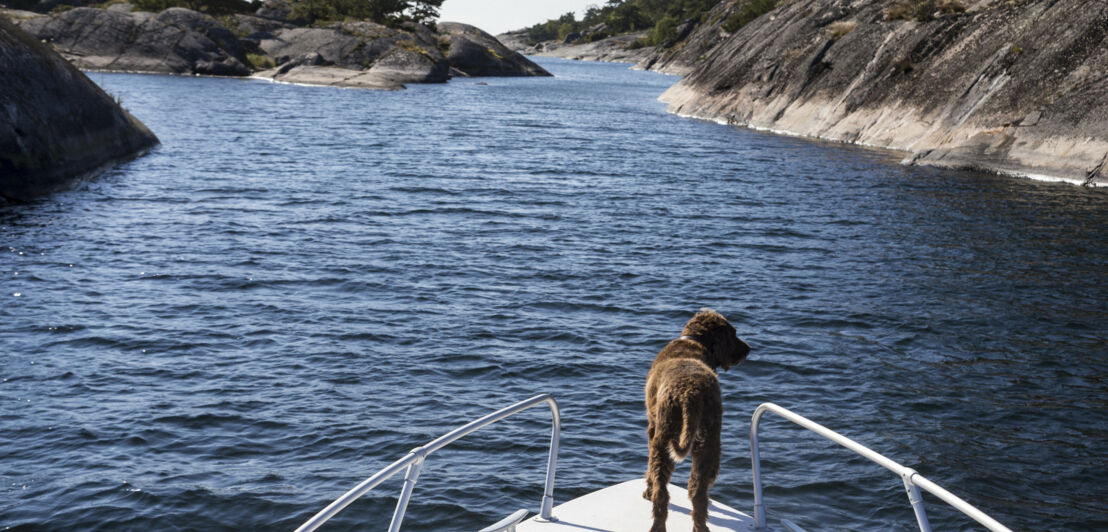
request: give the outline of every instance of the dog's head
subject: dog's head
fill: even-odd
[[[705,308],[696,313],[687,323],[684,328],[682,334],[697,340],[707,348],[710,361],[706,361],[713,369],[721,368],[725,371],[731,367],[739,364],[745,360],[750,350],[749,346],[737,337],[736,329],[720,314],[714,310]]]

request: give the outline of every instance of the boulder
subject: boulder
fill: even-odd
[[[68,186],[75,180],[89,176],[109,164],[131,158],[156,144],[158,140],[145,126],[120,107],[113,99],[62,57],[0,16],[0,72],[19,74],[5,77],[0,86],[0,197],[10,201],[24,201]]]
[[[444,81],[449,78],[450,66],[446,61],[431,57],[422,49],[413,49],[402,47],[394,47],[373,63],[368,72],[380,78],[399,83],[428,83]]]
[[[374,73],[330,66],[300,65],[286,68],[283,67],[257,73],[257,77],[285,83],[379,90],[399,90],[404,88],[403,84],[381,77]]]
[[[298,23],[303,22],[292,19],[292,4],[286,0],[266,0],[255,12],[256,17],[262,18],[285,23]]]
[[[296,66],[333,66],[350,70],[373,72],[374,78],[399,83],[421,83],[444,82],[449,78],[449,64],[439,49],[432,34],[401,30],[369,22],[343,22],[320,28],[297,28],[277,29],[259,41],[259,48],[279,66],[292,62]],[[313,58],[309,64],[304,58]]]
[[[450,22],[442,22],[437,25],[440,42],[444,45],[450,66],[470,76],[550,76],[549,72],[515,51],[507,47],[494,37],[476,27],[466,24]]]

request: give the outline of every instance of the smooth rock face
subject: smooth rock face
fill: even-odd
[[[440,38],[447,48],[446,56],[450,66],[471,77],[494,76],[550,76],[549,72],[506,46],[489,34],[471,25],[451,22],[442,22],[437,25]]]
[[[275,69],[257,73],[255,77],[287,83],[352,88],[382,90],[398,90],[403,89],[405,85],[374,73],[329,66],[302,65],[284,69]]]
[[[419,83],[444,82],[449,78],[450,66],[430,32],[404,31],[369,22],[342,22],[323,28],[279,28],[261,36],[258,47],[280,67],[287,64],[315,66],[332,66],[360,72],[364,71],[373,73],[375,78],[396,83]]]
[[[236,36],[212,17],[183,8],[170,8],[158,14],[143,12],[127,12],[88,8],[75,8],[57,15],[26,19],[20,22],[21,27],[38,38],[48,42],[81,69],[231,76],[244,76],[250,73],[242,44]]]
[[[891,3],[798,0],[784,5],[724,37],[687,76],[662,96],[675,113],[809,136],[910,151],[909,162],[947,167],[968,167],[1028,175],[1044,175],[1087,184],[1108,184],[1108,4],[1078,0],[1037,0],[1012,4],[973,3],[967,13],[942,15],[932,21],[886,20],[885,10]]]
[[[514,31],[496,35],[496,39],[508,48],[518,52],[524,52],[530,48],[530,46],[527,42],[526,32],[522,31]]]
[[[0,72],[5,73],[0,88],[0,198],[15,201],[24,201],[65,187],[75,179],[86,176],[111,163],[130,158],[157,143],[157,138],[142,124],[119,106],[103,91],[71,64],[34,38],[0,16]]]

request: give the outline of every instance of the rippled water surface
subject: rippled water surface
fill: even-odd
[[[555,496],[559,502],[641,474],[646,463],[642,385],[652,358],[697,308],[710,305],[730,317],[753,349],[750,361],[721,376],[726,405],[723,467],[713,497],[750,511],[749,415],[764,400],[786,405],[917,469],[1018,530],[1105,530],[1108,523],[1108,193],[977,173],[901,167],[893,154],[758,133],[668,115],[656,98],[675,78],[608,65],[545,60],[555,79],[460,80],[390,93],[314,88],[236,80],[101,74],[92,76],[162,138],[160,149],[79,188],[30,205],[0,207],[0,529],[289,530],[379,468],[457,425],[538,392],[553,392],[563,407],[564,429]],[[538,408],[451,446],[428,460],[405,523],[412,530],[475,530],[521,507],[539,507],[550,415]],[[897,477],[776,419],[767,418],[762,453],[770,518],[789,518],[813,529],[910,529],[915,523]],[[397,477],[341,514],[329,529],[384,529],[401,484]],[[936,529],[970,529],[970,523],[929,498]]]

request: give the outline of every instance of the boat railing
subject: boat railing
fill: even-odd
[[[1000,532],[1011,532],[1009,529],[962,499],[927,479],[913,469],[904,466],[868,448],[863,445],[794,412],[772,403],[763,403],[754,411],[750,433],[754,496],[755,501],[754,514],[757,530],[766,530],[766,513],[763,499],[760,466],[758,435],[759,421],[765,412],[772,412],[794,423],[826,438],[882,466],[896,474],[902,479],[921,531],[930,532],[931,528],[924,509],[920,488],[929,492],[976,521],[990,530]]]
[[[405,456],[363,481],[330,504],[298,528],[296,532],[314,531],[350,504],[383,482],[406,468],[404,483],[388,531],[395,532],[399,530],[413,490],[425,461],[430,454],[471,433],[532,407],[545,403],[550,407],[553,425],[549,450],[544,492],[538,519],[552,521],[553,489],[560,435],[560,412],[556,400],[549,394],[541,394],[487,415],[450,432],[421,447],[415,448]]]

